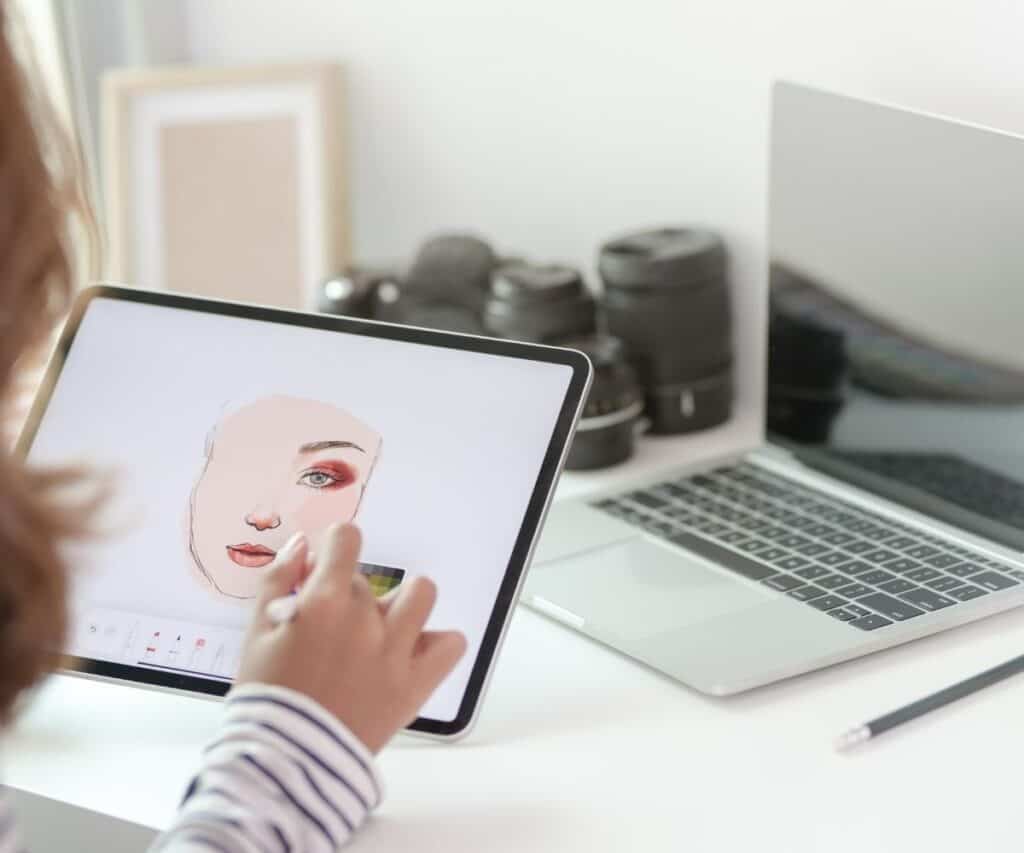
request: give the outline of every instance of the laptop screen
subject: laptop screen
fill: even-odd
[[[767,429],[771,440],[791,446],[804,461],[875,492],[1015,548],[1024,548],[1024,240],[1024,140],[1014,136],[786,84],[777,84],[774,99],[770,188],[770,336],[768,374]]]

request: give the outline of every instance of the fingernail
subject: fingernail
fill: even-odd
[[[301,547],[305,540],[304,534],[300,531],[292,535],[278,552],[277,556],[279,561],[284,561],[293,557]]]

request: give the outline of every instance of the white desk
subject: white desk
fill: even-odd
[[[841,729],[1024,651],[1024,610],[1003,615],[874,656],[726,700],[709,699],[529,611],[518,609],[476,731],[467,741],[449,746],[401,738],[380,757],[389,796],[351,849],[372,851],[642,851],[986,851],[1019,850],[1020,774],[1024,754],[1024,682],[1012,680],[843,756],[832,751],[831,742]],[[213,702],[60,677],[51,680],[8,740],[3,761],[9,786],[154,827],[166,826],[197,760],[198,747],[217,725],[219,707]],[[670,454],[711,452],[736,436],[721,433],[700,439],[663,441],[646,447],[637,467],[612,475],[625,476]],[[609,483],[609,476],[575,476],[563,481],[562,494]],[[76,849],[115,851],[98,839],[81,839]]]

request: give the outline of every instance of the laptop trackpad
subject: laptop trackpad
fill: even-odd
[[[538,596],[609,632],[622,632],[634,638],[698,623],[758,606],[778,595],[711,567],[697,557],[659,546],[640,537],[538,566],[531,571],[526,592],[528,598]]]

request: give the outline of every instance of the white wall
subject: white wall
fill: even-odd
[[[742,418],[756,430],[762,361],[764,206],[769,81],[781,77],[1024,132],[1024,3],[1006,0],[628,0],[187,0],[192,57],[201,63],[330,58],[346,63],[350,88],[353,238],[357,260],[376,261],[408,257],[425,234],[447,227],[474,227],[503,249],[590,266],[598,241],[625,228],[669,222],[705,223],[723,232],[732,252],[738,306]]]

